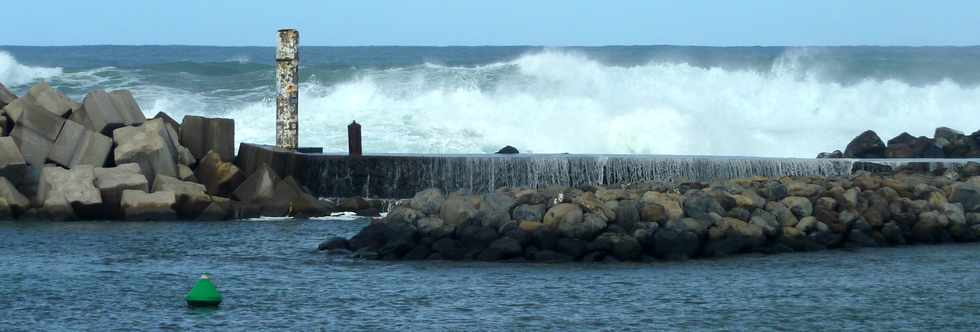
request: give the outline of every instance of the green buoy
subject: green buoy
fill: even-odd
[[[197,282],[185,298],[189,306],[194,307],[217,307],[222,301],[222,296],[211,281],[207,273],[204,273]]]

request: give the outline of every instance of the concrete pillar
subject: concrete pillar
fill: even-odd
[[[355,121],[348,126],[348,131],[349,153],[350,156],[362,156],[361,131],[361,126]]]
[[[277,147],[294,150],[298,147],[298,103],[299,87],[298,82],[299,76],[298,72],[299,66],[299,34],[297,30],[291,29],[278,30],[278,45],[276,53],[277,94],[276,99],[276,143]]]

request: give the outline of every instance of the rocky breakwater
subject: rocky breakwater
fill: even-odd
[[[445,194],[434,188],[420,192],[411,199],[400,201],[387,216],[371,223],[350,239],[334,238],[321,243],[320,250],[352,251],[356,257],[390,260],[440,259],[445,260],[586,261],[629,261],[723,256],[749,252],[776,253],[847,247],[886,246],[978,241],[980,232],[980,164],[969,163],[955,169],[948,169],[938,174],[904,173],[883,176],[861,171],[846,177],[759,177],[712,183],[651,184],[614,187],[551,187],[544,189],[502,188],[493,193],[479,195]]]
[[[287,216],[310,217],[329,215],[333,208],[331,203],[317,199],[291,177],[282,178],[263,165],[250,174],[244,174],[234,162],[234,120],[187,116],[180,123],[163,112],[148,120],[129,91],[91,91],[79,104],[45,83],[39,83],[19,98],[0,84],[0,219],[72,220],[77,219],[155,220],[179,219],[190,220],[238,219],[261,216]]]

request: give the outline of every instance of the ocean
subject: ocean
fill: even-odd
[[[317,243],[332,236],[351,236],[368,223],[362,220],[263,220],[224,222],[0,222],[0,331],[113,331],[117,330],[290,331],[499,331],[522,330],[576,331],[725,330],[756,331],[977,331],[980,327],[980,264],[980,247],[977,243],[829,251],[775,255],[743,255],[727,258],[673,262],[586,264],[501,263],[425,261],[413,262],[363,261],[316,251]],[[188,309],[183,298],[203,271],[212,275],[225,299],[218,309]]]
[[[856,134],[873,128],[886,140],[905,131],[930,137],[937,126],[949,126],[970,133],[980,128],[980,47],[733,47],[621,46],[611,47],[307,47],[301,48],[300,145],[322,147],[329,152],[346,152],[346,125],[355,120],[362,124],[365,153],[433,153],[472,154],[491,153],[508,144],[526,153],[654,154],[780,157],[813,157],[819,152],[842,149]],[[43,79],[77,100],[92,89],[131,89],[148,117],[163,111],[178,119],[187,114],[235,118],[238,142],[274,143],[274,47],[151,46],[96,46],[40,47],[0,46],[0,81],[20,94]]]

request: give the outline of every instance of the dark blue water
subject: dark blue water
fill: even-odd
[[[665,263],[601,264],[546,264],[359,261],[315,251],[316,244],[332,235],[350,236],[366,223],[362,221],[267,220],[231,222],[0,222],[0,330],[390,330],[719,330],[941,330],[978,331],[980,325],[980,248],[977,244],[834,251]],[[201,271],[213,273],[226,299],[219,309],[189,309],[182,300]]]
[[[915,136],[930,135],[937,126],[948,126],[970,133],[980,128],[975,105],[980,104],[980,47],[725,47],[635,46],[546,48],[530,46],[508,47],[305,47],[301,48],[300,139],[303,145],[324,147],[326,151],[346,151],[346,125],[355,120],[363,125],[365,153],[492,153],[507,144],[526,152],[546,153],[720,155],[779,157],[811,157],[820,152],[838,149],[860,132],[873,128],[886,140],[906,131]],[[237,141],[274,143],[274,51],[273,47],[121,46],[26,47],[0,46],[0,82],[20,94],[42,79],[78,100],[92,89],[131,89],[148,117],[162,111],[179,119],[186,114],[228,117],[238,120]]]

